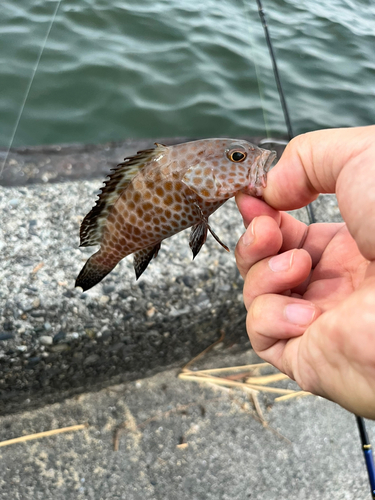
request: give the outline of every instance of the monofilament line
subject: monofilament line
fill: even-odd
[[[246,0],[243,0],[244,13],[247,19],[246,25],[248,29],[249,35],[249,43],[248,47],[251,53],[251,59],[254,65],[255,73],[257,81],[258,89],[262,111],[265,129],[266,135],[269,139],[271,136],[268,123],[267,114],[264,97],[263,89],[262,85],[263,85],[262,79],[260,77],[260,70],[258,65],[256,56],[255,51],[255,45],[252,39],[253,36],[251,20],[246,2]]]
[[[26,90],[20,110],[18,114],[12,135],[10,141],[9,146],[6,153],[4,161],[0,169],[0,178],[2,174],[4,169],[17,131],[29,94],[41,59],[43,53],[45,48],[53,25],[59,8],[62,0],[57,0],[55,10],[52,16],[46,35],[42,44],[34,67]]]

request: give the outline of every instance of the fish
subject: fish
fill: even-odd
[[[75,285],[86,291],[98,283],[113,270],[117,263],[130,254],[134,254],[134,267],[137,280],[152,261],[158,254],[162,241],[183,230],[191,227],[189,243],[194,259],[206,241],[208,231],[228,251],[228,247],[221,241],[208,223],[209,216],[239,191],[253,196],[260,197],[266,184],[267,173],[276,156],[275,152],[260,148],[244,140],[222,138],[198,140],[171,146],[156,143],[154,148],[140,151],[135,155],[127,158],[111,171],[95,205],[83,220],[80,230],[80,247],[100,245],[100,249],[88,259],[78,276]]]

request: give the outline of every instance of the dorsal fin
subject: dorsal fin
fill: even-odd
[[[165,151],[166,147],[157,143],[155,148],[137,152],[134,156],[125,158],[124,161],[111,170],[113,172],[105,182],[95,206],[91,210],[86,216],[81,224],[80,233],[80,246],[90,246],[100,244],[105,223],[111,208],[127,186],[148,162]]]

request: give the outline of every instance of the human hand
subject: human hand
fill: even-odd
[[[357,414],[375,419],[375,270],[373,262],[375,258],[375,161],[375,127],[321,131],[298,137],[289,144],[277,166],[270,173],[264,195],[266,203],[242,194],[236,198],[247,229],[236,248],[237,266],[245,279],[244,300],[248,310],[247,327],[253,348],[262,357],[296,380],[302,388],[331,399]],[[346,224],[315,224],[308,227],[281,210],[300,208],[315,199],[319,192],[336,192],[340,209]]]

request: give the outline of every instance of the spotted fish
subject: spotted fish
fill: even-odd
[[[167,147],[156,143],[154,148],[139,152],[118,165],[107,180],[96,204],[82,222],[80,233],[81,246],[100,245],[100,249],[89,258],[76,280],[76,285],[86,290],[98,283],[126,256],[134,253],[134,267],[137,280],[144,272],[152,258],[156,257],[163,240],[191,226],[190,243],[194,259],[205,242],[208,230],[228,252],[227,247],[221,242],[208,223],[208,217],[230,198],[240,191],[259,197],[265,184],[267,172],[275,157],[275,153],[255,146],[244,140],[224,139],[205,139]]]

